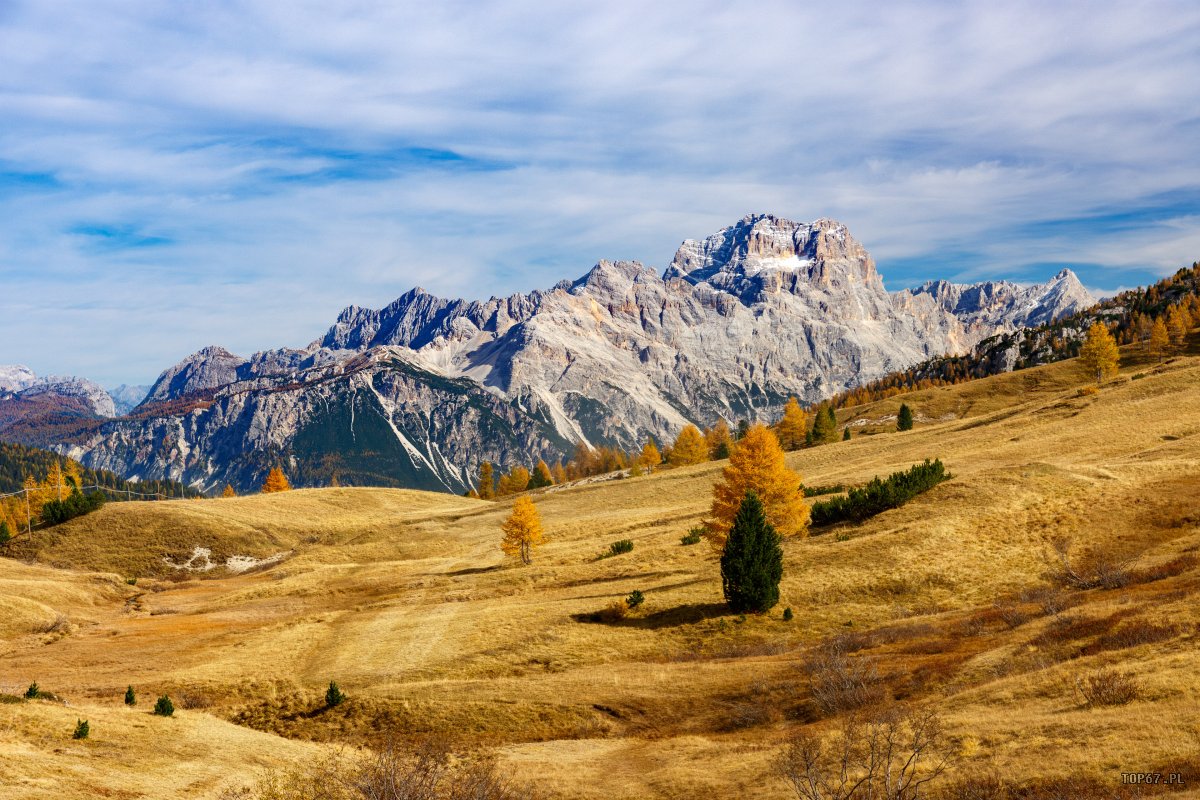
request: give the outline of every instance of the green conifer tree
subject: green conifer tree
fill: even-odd
[[[724,595],[733,612],[765,612],[777,604],[779,597],[779,585],[783,571],[782,552],[779,536],[767,520],[762,504],[754,491],[747,493],[738,510],[726,541],[721,560],[721,567]]]
[[[897,425],[897,431],[904,431],[912,430],[913,426],[913,414],[911,410],[906,404],[902,404],[898,412]]]
[[[328,688],[325,696],[325,700],[327,707],[332,708],[342,704],[346,699],[346,695],[341,691],[336,682],[331,681]]]
[[[175,709],[172,701],[169,696],[163,695],[158,698],[156,702],[153,714],[158,716],[169,717],[173,716]]]
[[[842,440],[847,441],[851,440],[851,433],[849,427],[843,428],[843,433]]]
[[[124,703],[128,706],[136,706],[136,696],[132,685],[128,685],[124,698]]]
[[[77,724],[73,735],[73,739],[79,740],[88,739],[90,732],[89,722],[86,720],[81,720],[77,719]]]

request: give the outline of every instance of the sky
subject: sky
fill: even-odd
[[[636,259],[661,270],[684,239],[704,237],[755,211],[800,221],[836,217],[871,251],[890,290],[934,279],[1040,281],[1069,266],[1099,295],[1150,282],[1200,258],[1200,7],[1196,2],[673,2],[407,2],[0,0],[0,364],[24,363],[40,374],[77,374],[109,385],[147,382],[191,352],[214,343],[240,354],[311,342],[350,304],[381,308],[414,285],[444,296],[483,298],[539,288],[582,275],[599,259]]]

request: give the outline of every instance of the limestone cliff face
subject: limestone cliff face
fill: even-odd
[[[305,348],[272,350],[243,359],[219,348],[206,348],[164,372],[132,419],[116,419],[71,448],[90,465],[144,478],[171,477],[212,489],[227,481],[246,489],[256,483],[274,461],[285,461],[300,485],[323,483],[336,473],[343,482],[369,482],[463,491],[484,459],[504,465],[564,455],[578,442],[632,447],[649,435],[668,440],[685,424],[773,417],[791,394],[811,402],[933,356],[965,350],[990,334],[1067,315],[1095,302],[1068,271],[1043,286],[1024,288],[1004,282],[965,286],[941,282],[889,295],[868,252],[835,220],[800,224],[769,215],[752,215],[700,241],[684,241],[664,275],[635,262],[600,262],[580,279],[528,294],[478,301],[442,299],[415,288],[381,310],[347,307],[324,335]]]

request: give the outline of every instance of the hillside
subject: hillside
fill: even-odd
[[[679,536],[704,516],[720,462],[548,492],[537,497],[549,540],[526,569],[505,562],[496,544],[508,504],[386,489],[331,489],[221,500],[123,504],[63,525],[43,543],[39,560],[72,568],[59,571],[0,558],[0,595],[32,600],[0,639],[0,672],[12,694],[34,680],[72,703],[2,705],[0,784],[7,798],[75,794],[215,798],[224,787],[247,785],[266,767],[310,758],[307,741],[372,743],[384,732],[450,735],[460,748],[495,747],[501,762],[551,798],[790,797],[771,765],[790,735],[836,729],[842,715],[816,704],[806,665],[833,636],[885,697],[931,704],[943,712],[956,762],[944,784],[993,769],[1037,792],[1062,778],[1082,797],[1117,796],[1123,771],[1182,772],[1190,783],[1170,797],[1200,797],[1198,605],[1200,532],[1200,358],[1195,353],[1157,365],[1131,363],[1116,381],[1088,394],[1070,361],[911,394],[840,411],[856,439],[788,454],[808,484],[859,483],[930,457],[941,457],[955,477],[901,509],[786,545],[782,603],[767,616],[742,618],[725,613],[715,555],[704,545],[682,547]],[[1086,589],[1051,586],[1056,537],[1071,537],[1073,564],[1093,558],[1128,563],[1124,585]],[[245,574],[163,575],[161,555],[183,555],[199,545],[219,556],[288,554],[281,562]],[[1141,684],[1141,696],[1126,706],[1083,708],[1075,685],[1106,665],[1130,671]],[[128,683],[148,699],[166,691],[190,705],[168,721],[119,706]],[[635,589],[645,592],[644,608],[620,623],[589,623],[586,616]],[[900,401],[914,407],[919,427],[908,433],[889,432]],[[322,712],[320,697],[332,679],[351,697],[345,705]],[[92,740],[73,744],[69,730],[77,716],[94,719]],[[594,560],[611,542],[628,537],[636,545],[630,554]]]

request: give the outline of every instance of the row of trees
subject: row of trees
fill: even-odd
[[[653,437],[648,437],[640,449],[629,452],[606,446],[591,448],[581,443],[577,445],[572,458],[564,464],[560,461],[551,466],[540,459],[532,470],[517,464],[505,473],[498,473],[494,464],[485,461],[480,467],[476,486],[468,495],[485,499],[495,499],[591,476],[628,469],[631,477],[649,474],[665,466],[680,467],[729,457],[734,440],[728,424],[721,420],[704,431],[691,424],[685,426],[670,446],[661,449]]]

